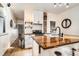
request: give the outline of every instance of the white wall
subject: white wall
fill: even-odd
[[[77,35],[79,35],[79,25],[78,27],[79,23],[79,6],[77,6],[64,12],[58,15],[58,17],[57,17],[59,21],[58,20],[60,27],[61,27],[64,34]],[[72,23],[70,27],[66,29],[62,28],[61,25],[61,21],[64,19],[67,18],[71,19]]]
[[[16,23],[14,16],[13,16],[11,9],[9,7],[6,7],[6,6],[4,7],[4,17],[5,17],[5,23],[6,23],[6,33],[8,33],[9,36],[9,39],[10,39],[10,44],[12,44],[16,39],[17,36],[19,35],[17,33],[18,33],[18,30],[17,29],[15,29]],[[12,28],[10,27],[10,21],[13,20],[13,27]],[[15,38],[14,37],[15,37]],[[13,39],[14,38],[14,39]]]
[[[25,21],[28,22],[32,22],[33,18],[33,10],[29,8],[27,9],[25,9],[24,12],[24,23]]]
[[[6,6],[6,3],[4,6],[3,12],[4,10],[5,23],[5,31],[7,32],[3,33],[0,33],[0,55],[3,55],[4,53],[10,46],[16,39],[18,37],[18,33],[17,29],[14,29],[16,25],[15,22],[15,20],[11,12],[10,8]],[[11,18],[13,21],[13,27],[11,28],[10,26],[10,22]],[[5,36],[5,34],[6,34],[6,35]]]
[[[24,24],[24,20],[17,20],[17,24]]]
[[[56,26],[59,26],[59,23],[57,19],[57,15],[55,14],[54,14],[47,12],[47,33],[50,33],[50,21],[56,21]]]
[[[61,31],[65,34],[72,35],[79,35],[79,26],[78,28],[79,22],[79,6],[77,6],[75,7],[70,9],[63,12],[59,14],[55,14],[47,12],[49,13],[46,15],[48,15],[47,20],[48,20],[47,23],[48,24],[47,27],[48,27],[47,32],[50,33],[50,23],[48,22],[52,21],[56,21],[56,26],[60,26],[61,27]],[[72,23],[70,27],[66,29],[62,28],[61,25],[62,20],[64,19],[67,18],[71,19]]]
[[[7,34],[1,34],[0,37],[0,56],[4,54],[8,47],[9,49],[10,46],[9,35]]]

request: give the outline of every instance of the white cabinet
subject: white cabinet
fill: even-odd
[[[35,40],[33,40],[33,44],[32,53],[33,56],[38,56],[39,54],[39,46]]]
[[[33,11],[32,10],[28,8],[29,9],[25,9],[24,12],[24,34],[32,34],[32,23],[33,15]]]
[[[62,46],[54,48],[47,49],[45,50],[46,49],[41,49],[41,53],[38,55],[43,56],[58,56],[54,53],[57,51],[61,53],[62,55],[60,56],[72,56],[72,51],[70,46],[68,45],[64,45],[66,46]]]
[[[32,34],[32,29],[30,28],[25,28],[25,34]]]
[[[25,35],[25,48],[31,48],[32,46],[32,42],[33,40],[31,36],[29,35]]]
[[[33,15],[33,23],[36,23],[43,24],[43,12],[41,11],[35,11]]]
[[[25,34],[32,34],[32,23],[30,22],[25,22],[24,28]]]
[[[33,28],[31,29],[35,30],[39,30],[43,31],[43,11],[34,11],[33,16]]]

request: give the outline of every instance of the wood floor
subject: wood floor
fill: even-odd
[[[12,47],[20,48],[19,43],[19,38],[15,40],[11,46]]]
[[[26,48],[28,49],[24,48],[25,49],[20,48],[19,43],[19,39],[16,39],[14,43],[12,44],[10,48],[8,48],[6,52],[5,52],[3,56],[32,56],[32,48]]]
[[[3,56],[32,56],[32,49],[31,48],[27,49],[24,49],[12,47],[10,48],[5,52]]]

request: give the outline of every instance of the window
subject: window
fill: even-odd
[[[0,16],[0,33],[5,33],[5,22],[4,17]]]

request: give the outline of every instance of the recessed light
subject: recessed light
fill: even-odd
[[[63,6],[63,5],[67,8],[69,8],[69,3],[55,3],[53,4],[54,8]]]
[[[58,4],[60,8],[62,5],[62,3],[61,3]]]
[[[54,8],[58,6],[56,5],[58,4],[54,3]]]
[[[69,8],[69,3],[66,3],[66,8]]]

